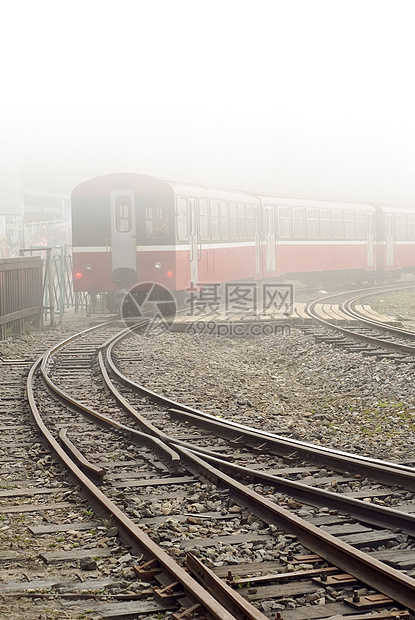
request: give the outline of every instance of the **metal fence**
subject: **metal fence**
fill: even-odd
[[[87,308],[87,296],[83,293],[74,293],[73,289],[72,272],[72,258],[71,247],[66,245],[57,247],[34,247],[22,250],[21,254],[27,253],[36,254],[41,257],[43,276],[43,283],[42,287],[43,295],[43,313],[44,321],[49,321],[53,327],[57,322],[61,322],[65,309],[74,308],[76,313],[79,309]]]
[[[40,257],[22,257],[18,258],[6,258],[0,259],[0,341],[13,334],[20,334],[32,327],[40,328],[42,321],[42,312],[43,308],[42,297],[42,262]]]

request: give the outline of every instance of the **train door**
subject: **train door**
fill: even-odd
[[[268,273],[276,271],[276,246],[275,223],[275,211],[273,206],[267,205],[264,209],[265,245],[265,268]]]
[[[394,247],[393,224],[393,213],[386,213],[385,216],[385,261],[387,267],[394,267]]]
[[[367,216],[367,267],[374,267],[374,222],[373,213],[368,213]]]
[[[190,275],[191,283],[197,283],[199,278],[199,269],[200,251],[201,238],[199,224],[199,220],[198,205],[196,199],[190,198],[189,201],[189,230],[190,252]]]
[[[136,246],[135,198],[133,190],[123,189],[111,190],[111,250],[112,272],[112,281],[124,285],[130,284],[136,281],[137,277]]]
[[[254,213],[254,224],[255,246],[255,252],[256,274],[259,275],[262,273],[262,254],[261,247],[262,249],[261,238],[261,213],[260,206],[257,204],[253,205]]]

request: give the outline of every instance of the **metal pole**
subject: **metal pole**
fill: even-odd
[[[64,247],[60,246],[60,297],[59,318],[59,322],[61,325],[64,311],[64,296],[65,280],[64,273],[65,275],[64,266],[65,255],[64,252]]]
[[[53,276],[52,267],[52,248],[47,248],[47,263],[46,268],[48,276],[48,286],[49,298],[50,320],[50,325],[54,327],[56,326],[55,312],[54,303]]]

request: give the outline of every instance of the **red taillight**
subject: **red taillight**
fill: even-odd
[[[81,272],[77,272],[75,275],[76,280],[77,279],[80,279],[82,277],[82,273]]]
[[[171,278],[173,276],[173,272],[172,271],[168,271],[167,273],[167,277]]]

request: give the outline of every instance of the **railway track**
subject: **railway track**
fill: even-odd
[[[382,293],[390,293],[413,288],[414,284],[410,283],[406,286],[402,284],[391,287],[380,287],[376,289],[364,290],[326,296],[310,303],[307,307],[307,313],[321,328],[316,330],[313,326],[306,328],[307,333],[312,333],[317,341],[323,341],[346,349],[355,352],[360,352],[364,355],[393,359],[397,363],[413,363],[415,355],[415,332],[401,327],[398,322],[374,313],[364,302],[372,296]],[[333,330],[338,334],[333,337]]]
[[[61,534],[60,546],[71,547],[57,552],[61,568],[84,553],[97,564],[83,590],[92,611],[100,617],[118,617],[128,613],[155,614],[170,610],[176,615],[247,617],[259,607],[267,616],[297,619],[359,614],[354,618],[382,609],[376,617],[409,617],[414,608],[414,580],[406,574],[415,566],[414,525],[411,502],[414,488],[412,466],[387,464],[336,453],[224,421],[145,392],[122,373],[110,380],[117,367],[133,357],[137,336],[115,346],[109,341],[120,328],[109,324],[103,337],[100,329],[90,331],[55,348],[39,361],[29,377],[28,392],[37,425],[86,493],[89,510],[98,516],[104,542],[89,550],[76,547]],[[104,573],[121,560],[125,572],[116,603],[110,585],[98,582]],[[50,527],[56,531],[64,525],[58,515]],[[207,584],[213,595],[211,600],[201,584]],[[71,531],[83,531],[78,521]],[[34,581],[31,592],[41,594]],[[102,586],[98,597],[93,582]],[[76,599],[74,587],[66,596]],[[51,585],[53,596],[60,597],[55,587]],[[107,397],[110,386],[115,396]],[[248,610],[246,600],[255,606]]]
[[[31,426],[24,388],[28,371],[41,351],[33,351],[18,358],[0,358],[2,385],[0,397],[3,441],[0,451],[0,523],[1,550],[0,555],[0,608],[2,617],[32,619],[56,617],[57,613],[62,618],[80,618],[88,611],[90,619],[99,617],[90,613],[95,601],[102,598],[100,591],[105,591],[114,599],[122,599],[126,581],[122,575],[123,563],[118,564],[119,570],[101,572],[99,579],[97,569],[100,559],[91,557],[95,546],[102,547],[103,555],[110,550],[112,540],[116,540],[109,526],[94,515],[90,505],[67,477],[53,451],[43,444],[40,432]],[[63,564],[59,553],[66,553],[67,559]],[[50,346],[54,340],[50,333]]]
[[[59,562],[62,570],[69,563],[86,556],[98,573],[111,572],[111,564],[125,564],[123,578],[117,587],[123,591],[114,596],[110,584],[94,575],[83,583],[83,598],[90,599],[84,613],[96,613],[99,618],[132,617],[164,613],[182,608],[192,616],[223,618],[239,617],[232,614],[201,586],[159,546],[137,527],[126,512],[134,512],[131,504],[126,508],[123,489],[134,482],[144,488],[155,488],[160,495],[170,483],[194,485],[193,492],[198,492],[201,483],[192,476],[177,476],[177,455],[166,446],[118,423],[105,414],[96,415],[89,409],[89,417],[95,417],[100,427],[98,431],[80,415],[72,417],[76,405],[72,402],[72,411],[59,408],[49,395],[53,390],[50,384],[45,392],[41,385],[42,381],[34,378],[39,368],[46,378],[48,365],[53,365],[53,359],[40,358],[31,371],[28,380],[28,397],[35,421],[48,443],[66,466],[71,475],[82,487],[95,514],[101,514],[107,519],[103,521],[107,536],[100,546],[83,548],[66,545],[64,549],[53,554],[53,560]],[[98,342],[92,337],[87,344],[76,345],[76,353],[72,350],[64,357],[63,376],[77,383],[78,389],[85,375],[85,362]],[[245,617],[262,618],[256,609],[244,603]],[[238,595],[231,592],[228,598],[236,613],[240,604]],[[47,531],[65,531],[64,524],[55,522]],[[87,459],[72,443],[76,442],[81,450],[88,444]],[[61,446],[76,459],[87,475],[80,470]],[[31,591],[41,594],[35,580],[31,581]],[[72,523],[72,530],[82,530],[82,523]],[[157,578],[158,587],[151,587],[149,582]],[[161,454],[167,462],[167,467],[156,455]],[[74,588],[66,595],[77,598]],[[88,387],[83,382],[84,395]],[[140,575],[140,583],[134,578]],[[53,593],[59,598],[59,590]],[[99,596],[93,596],[99,589]],[[91,449],[94,454],[90,461]],[[56,590],[52,582],[50,588]],[[102,479],[106,475],[105,484]]]

